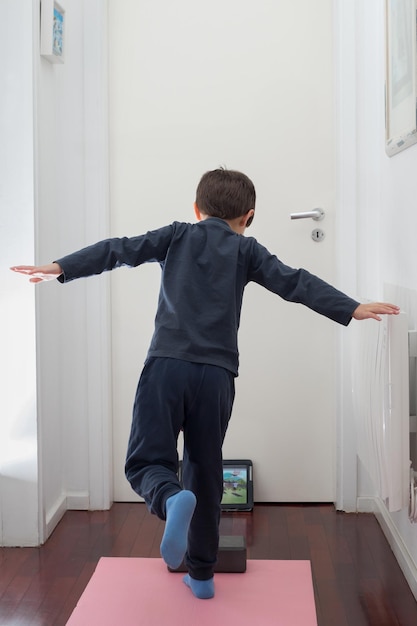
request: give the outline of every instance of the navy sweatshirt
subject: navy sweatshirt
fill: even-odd
[[[244,288],[251,281],[255,282],[288,301],[300,303],[340,324],[347,325],[359,303],[303,269],[294,269],[285,265],[253,238],[236,234],[224,220],[217,218],[208,218],[195,224],[177,222],[136,237],[107,239],[57,260],[64,272],[57,280],[64,282],[101,273],[122,266],[134,267],[147,262],[158,262],[163,269],[154,332],[147,357],[167,357],[220,366],[229,370],[237,377],[238,371],[238,348],[237,339]]]

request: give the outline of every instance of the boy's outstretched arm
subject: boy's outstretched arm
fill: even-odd
[[[364,303],[359,305],[354,311],[352,317],[357,320],[373,319],[381,321],[380,315],[386,315],[399,314],[400,310],[400,307],[389,303],[381,303],[377,302],[375,303]]]
[[[62,270],[59,264],[54,262],[54,263],[49,264],[41,266],[14,266],[10,268],[12,271],[30,276],[30,282],[35,283],[56,279],[62,274]]]

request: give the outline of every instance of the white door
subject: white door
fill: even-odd
[[[111,211],[113,236],[135,235],[177,220],[193,221],[192,206],[197,182],[204,171],[223,165],[246,172],[257,188],[257,215],[247,234],[256,238],[288,265],[305,267],[333,284],[335,275],[334,211],[335,194],[334,147],[333,25],[332,1],[213,0],[204,3],[193,0],[109,0]],[[241,372],[236,382],[237,397],[224,449],[224,458],[249,458],[254,461],[255,501],[334,501],[335,377],[337,325],[299,305],[289,304],[256,285],[249,285],[245,294],[240,333]],[[135,389],[151,336],[159,284],[159,267],[151,265],[132,270],[122,269],[112,273],[112,315],[114,423],[114,500],[136,500],[124,476],[123,468]],[[290,221],[290,213],[310,210],[322,206],[326,218],[319,223],[309,219]],[[318,244],[310,236],[316,226],[325,231],[325,239]]]

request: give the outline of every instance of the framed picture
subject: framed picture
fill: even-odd
[[[54,0],[41,0],[41,22],[40,45],[40,50],[41,56],[45,58],[52,63],[63,63],[65,59],[65,38],[66,24],[65,9],[63,5],[63,0],[58,1]]]
[[[405,149],[417,142],[417,60],[416,56],[417,26],[417,0],[386,0],[386,152],[388,156],[392,156]]]

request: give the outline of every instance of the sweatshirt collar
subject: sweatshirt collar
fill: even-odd
[[[199,222],[197,223],[200,225],[212,225],[216,224],[228,230],[232,230],[232,229],[228,223],[223,219],[216,217],[207,217],[206,219]]]

